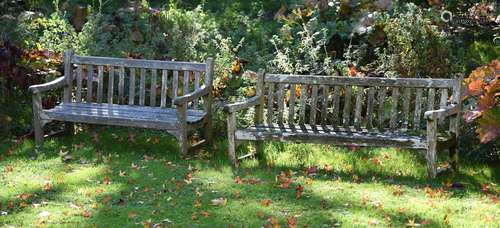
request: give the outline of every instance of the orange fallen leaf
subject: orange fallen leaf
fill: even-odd
[[[103,180],[103,183],[107,185],[111,184],[110,183],[110,179],[109,176],[105,176]]]
[[[193,213],[191,217],[192,220],[198,220],[198,217],[196,213]]]
[[[266,206],[264,207],[268,207],[271,203],[271,200],[269,199],[265,199],[261,201],[261,205]]]
[[[91,215],[91,213],[89,211],[85,210],[80,214],[85,218],[89,218]]]
[[[17,197],[23,200],[27,200],[28,199],[33,195],[31,194],[24,193],[20,195]]]
[[[294,217],[288,217],[287,220],[287,227],[290,228],[296,228],[298,227],[296,218]]]
[[[241,176],[237,176],[234,180],[235,183],[238,184],[242,184],[243,182],[241,178],[239,177]]]
[[[205,217],[209,217],[210,215],[210,213],[206,211],[202,211],[201,214],[201,215]]]

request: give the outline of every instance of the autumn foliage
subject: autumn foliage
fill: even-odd
[[[493,60],[490,64],[478,68],[472,71],[468,78],[465,81],[467,85],[466,98],[472,98],[471,100],[475,101],[474,109],[467,112],[464,117],[467,123],[476,120],[479,126],[476,131],[479,135],[480,141],[484,143],[492,141],[500,136],[500,60]]]

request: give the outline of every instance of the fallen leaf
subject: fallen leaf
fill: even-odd
[[[296,188],[296,197],[297,199],[301,198],[302,194],[304,190],[304,187],[302,185],[298,185]]]
[[[233,192],[232,196],[233,194],[233,198],[237,198],[236,199],[240,198],[241,192],[239,190],[235,190],[237,191]]]
[[[194,207],[199,208],[202,206],[202,202],[199,198],[195,199],[194,206]]]
[[[101,188],[96,188],[96,192],[95,190],[96,195],[97,195],[101,194],[104,190]]]
[[[198,220],[198,217],[196,213],[193,213],[191,217],[192,220]]]
[[[257,213],[257,217],[261,219],[264,219],[265,217],[265,213],[261,211],[258,211]]]
[[[270,199],[265,199],[261,201],[261,205],[267,207],[270,205],[271,201]]]
[[[209,217],[210,215],[210,213],[206,211],[202,211],[201,214],[201,215],[205,217]]]
[[[135,212],[131,212],[128,214],[128,218],[133,219],[135,219],[137,217],[137,213]]]
[[[119,176],[123,177],[127,174],[126,173],[125,171],[119,170]]]
[[[48,192],[52,190],[52,186],[50,181],[46,181],[43,188],[45,192]]]
[[[17,197],[20,199],[25,200],[29,199],[32,195],[33,194],[22,193],[24,194],[21,194]]]
[[[298,227],[296,218],[294,217],[288,217],[286,223],[287,221],[287,227],[290,228],[296,228]]]
[[[85,218],[89,218],[91,215],[91,213],[89,211],[85,210],[80,214]]]
[[[368,224],[369,225],[371,226],[375,226],[379,224],[379,221],[375,219],[369,219]]]
[[[7,172],[12,172],[13,171],[13,167],[11,165],[7,165],[4,167],[4,171]]]
[[[103,180],[103,183],[107,185],[111,184],[110,183],[110,179],[109,176],[105,176]]]
[[[241,176],[237,176],[234,180],[235,183],[238,184],[242,184],[243,182],[241,178],[239,177]]]
[[[110,200],[111,202],[112,196],[111,195],[107,195],[103,197],[101,201],[104,205],[105,204],[109,202]]]

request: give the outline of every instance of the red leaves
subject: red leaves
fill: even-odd
[[[474,69],[465,81],[467,84],[467,92],[468,96],[475,98],[477,102],[477,107],[473,110],[465,113],[464,117],[467,123],[477,119],[479,124],[479,128],[475,131],[479,134],[480,142],[485,143],[493,140],[496,138],[500,137],[500,73],[500,60],[495,60],[488,65]]]
[[[296,188],[296,199],[302,198],[301,197],[304,190],[304,187],[302,185],[298,185]]]

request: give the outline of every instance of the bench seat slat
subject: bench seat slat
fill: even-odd
[[[125,67],[156,69],[163,69],[189,71],[205,71],[206,63],[195,63],[189,62],[171,61],[149,60],[132,59],[116,58],[105,57],[83,56],[73,56],[72,63],[77,64],[103,65],[109,65],[118,67],[127,66]]]
[[[350,146],[354,145],[359,146],[394,146],[408,148],[425,149],[427,145],[425,137],[416,136],[412,136],[396,131],[387,131],[383,132],[365,129],[361,130],[353,128],[341,128],[329,125],[325,126],[311,125],[306,124],[291,126],[289,125],[255,126],[245,129],[235,131],[236,140],[264,140],[285,141],[330,144]]]
[[[136,106],[120,105],[94,104],[88,104],[64,103],[52,109],[44,110],[44,114],[51,119],[64,121],[90,123],[95,124],[117,125],[122,126],[133,126],[158,129],[172,129],[177,128],[177,109],[166,108],[150,107],[144,106],[140,107]],[[202,121],[206,115],[206,113],[200,110],[190,110],[187,111],[187,119],[188,123],[196,123]]]

